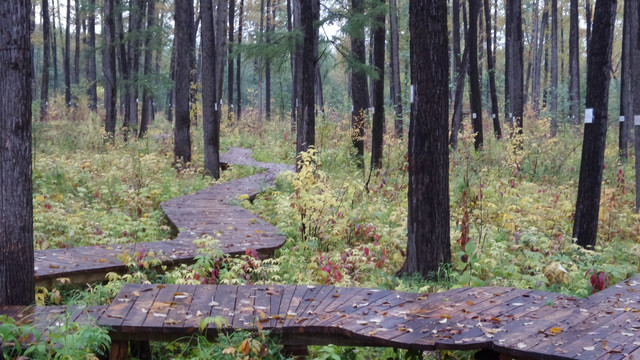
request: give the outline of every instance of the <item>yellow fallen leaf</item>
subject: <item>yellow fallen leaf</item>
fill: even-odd
[[[554,335],[564,332],[563,331],[560,327],[553,327],[549,329],[549,332]]]

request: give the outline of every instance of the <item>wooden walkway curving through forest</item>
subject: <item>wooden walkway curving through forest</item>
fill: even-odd
[[[87,283],[104,280],[104,276],[109,272],[126,272],[127,268],[122,259],[122,254],[127,253],[134,255],[142,251],[157,253],[163,264],[177,264],[192,262],[197,249],[192,241],[207,234],[217,238],[223,251],[230,254],[242,254],[249,248],[256,250],[262,256],[269,256],[286,241],[277,229],[243,208],[229,203],[240,195],[247,195],[252,198],[265,187],[272,186],[275,178],[281,171],[294,170],[293,166],[259,162],[251,158],[251,151],[247,149],[233,148],[221,156],[221,162],[264,168],[264,172],[225,183],[218,184],[200,191],[164,202],[161,206],[171,223],[180,230],[176,239],[168,241],[158,241],[123,245],[78,247],[35,251],[35,275],[37,285],[51,287],[57,278],[67,278],[74,283]]]
[[[77,307],[42,307],[28,308],[18,315],[20,308],[0,308],[0,313],[10,313],[24,323],[31,323],[44,330],[67,317],[83,322],[94,321],[99,325],[109,327],[112,340],[112,359],[123,358],[129,341],[171,341],[195,334],[202,320],[208,317],[223,317],[228,325],[219,330],[214,324],[209,324],[204,334],[213,339],[219,331],[228,331],[265,329],[282,338],[284,346],[337,345],[389,347],[428,351],[440,349],[461,350],[486,349],[496,356],[538,359],[609,359],[640,358],[640,274],[584,299],[551,293],[498,287],[460,288],[434,294],[421,294],[374,289],[297,285],[126,285],[108,307],[91,308],[84,311]]]

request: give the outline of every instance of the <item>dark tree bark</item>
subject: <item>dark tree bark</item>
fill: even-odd
[[[236,98],[236,121],[240,121],[241,117],[242,100],[241,71],[241,54],[238,54],[236,58],[236,79],[237,83],[236,88],[237,93]],[[243,19],[244,4],[244,0],[241,0],[240,3],[239,15],[238,28],[238,45],[241,45],[242,41]]]
[[[469,48],[469,68],[468,68],[470,84],[470,108],[471,112],[474,137],[474,144],[475,150],[481,150],[483,145],[482,110],[482,100],[479,81],[478,54],[478,18],[480,7],[480,0],[469,0],[469,28],[464,46]]]
[[[433,277],[441,265],[451,262],[449,194],[449,163],[447,138],[448,128],[448,72],[447,9],[445,0],[411,0],[410,5],[409,20],[411,36],[411,82],[414,87],[414,100],[411,107],[411,119],[409,133],[409,186],[407,258],[402,271],[409,274],[418,272],[424,277]]]
[[[293,79],[294,83],[293,85],[292,102],[295,106],[296,122],[296,137],[301,139],[303,129],[301,124],[303,120],[302,107],[302,97],[303,75],[303,61],[304,59],[303,42],[297,40],[294,47],[295,57],[294,66],[294,70],[295,75]],[[298,0],[293,0],[293,28],[303,34],[304,34],[304,29],[302,28],[301,17],[301,2]]]
[[[393,93],[392,100],[394,108],[394,121],[395,135],[402,139],[403,134],[403,112],[401,94],[402,94],[401,89],[399,55],[399,36],[397,15],[398,11],[397,7],[396,0],[390,0],[390,11],[389,15],[390,29],[390,44],[391,48],[390,55],[391,74]]]
[[[31,305],[34,301],[35,278],[34,273],[32,176],[31,120],[32,82],[32,61],[30,47],[30,0],[2,0],[0,5],[0,47],[0,132],[0,179],[0,305]]]
[[[116,0],[116,19],[116,33],[119,41],[118,52],[118,65],[122,83],[120,91],[120,107],[121,111],[124,110],[124,114],[123,127],[126,127],[130,115],[130,108],[128,100],[130,97],[130,76],[129,72],[130,68],[128,64],[128,58],[124,33],[123,21],[121,8],[122,6],[122,0]]]
[[[167,119],[169,123],[173,123],[175,104],[175,87],[169,91],[167,95]],[[171,53],[170,66],[170,78],[175,85],[175,82],[176,58],[176,40],[174,36]]]
[[[384,134],[385,128],[384,105],[385,43],[385,14],[383,13],[376,17],[374,26],[372,30],[374,35],[374,60],[374,64],[377,76],[373,83],[373,103],[371,157],[371,167],[380,169],[382,166]],[[384,4],[384,0],[378,0],[375,4],[380,6]]]
[[[449,141],[449,145],[454,149],[457,149],[458,138],[458,134],[460,130],[462,121],[462,105],[464,94],[464,85],[469,64],[469,48],[465,46],[465,49],[462,56],[462,60],[460,66],[460,72],[458,72],[455,81],[456,90],[454,97],[454,111],[452,117],[452,124]]]
[[[635,43],[633,39],[638,39],[640,22],[638,11],[638,7],[630,1],[625,1],[624,4],[622,48],[621,62],[622,62],[620,79],[621,83],[620,94],[620,109],[619,136],[619,155],[622,161],[628,159],[628,144],[630,140],[630,134],[632,126],[634,126],[634,114],[637,110],[634,105],[634,93],[640,90],[640,87],[634,86],[634,74],[637,70],[635,68],[634,63],[634,51]]]
[[[570,23],[569,46],[569,62],[570,84],[569,88],[570,96],[570,114],[572,123],[577,124],[581,123],[580,104],[580,83],[579,60],[579,32],[578,28],[579,24],[578,11],[578,0],[571,0],[570,5]]]
[[[510,0],[507,5],[507,32],[510,40],[509,49],[507,55],[509,59],[509,68],[507,74],[509,85],[509,100],[511,120],[515,127],[514,131],[518,134],[522,134],[523,122],[523,108],[524,104],[523,81],[523,42],[521,0]]]
[[[638,115],[640,112],[640,69],[636,66],[632,66],[632,72],[627,80],[631,80],[633,85],[630,91],[633,95],[633,108],[626,112],[630,113],[628,122],[631,122],[631,113],[633,113],[634,138],[635,154],[636,193],[636,202],[635,207],[636,213],[640,212],[640,115]],[[632,13],[636,20],[635,27],[635,32],[632,32],[630,39],[638,39],[638,41],[633,41],[631,48],[632,54],[632,60],[631,64],[637,65],[640,58],[640,19],[638,18],[640,15],[640,2],[636,2],[635,14]]]
[[[586,29],[586,43],[587,57],[588,57],[590,50],[591,31],[592,27],[592,8],[590,0],[585,0],[585,7]],[[587,71],[588,73],[588,68]]]
[[[82,14],[80,5],[80,1],[76,0],[75,3],[75,41],[74,64],[74,73],[73,84],[77,85],[80,84],[80,49],[81,51],[80,44],[80,27]]]
[[[300,20],[304,36],[302,50],[305,55],[302,59],[302,71],[301,104],[302,108],[301,115],[301,120],[298,129],[297,146],[296,148],[298,156],[301,152],[307,151],[310,146],[315,146],[315,68],[317,63],[318,49],[318,29],[315,23],[319,20],[319,11],[320,5],[319,0],[300,0]]]
[[[218,0],[216,13],[215,32],[216,39],[215,40],[217,48],[216,53],[216,69],[215,67],[216,74],[222,75],[217,77],[216,92],[216,99],[219,103],[220,108],[222,104],[221,99],[222,99],[223,87],[223,77],[225,62],[224,60],[227,52],[226,48],[227,44],[227,30],[228,4],[227,0]],[[220,111],[217,116],[220,116]]]
[[[551,0],[552,21],[551,40],[551,71],[550,104],[550,110],[551,114],[550,119],[550,132],[551,137],[555,137],[557,134],[557,121],[558,113],[557,109],[558,103],[558,96],[557,92],[558,86],[558,7],[557,0]]]
[[[143,85],[143,101],[141,115],[139,134],[139,138],[143,138],[148,128],[148,126],[151,120],[151,113],[153,112],[152,99],[152,92],[149,83],[149,79],[152,72],[153,50],[152,45],[153,35],[154,37],[153,29],[155,25],[155,0],[146,0],[147,6],[147,19],[144,50],[144,71],[145,81]]]
[[[114,0],[104,0],[104,21],[103,25],[104,41],[102,64],[105,81],[104,82],[104,90],[106,117],[105,126],[105,132],[112,142],[115,138],[115,132],[117,112],[117,97],[116,90],[117,86],[116,79],[116,29],[115,21],[116,17]]]
[[[353,145],[356,150],[356,162],[359,168],[362,168],[364,164],[364,156],[365,112],[368,107],[369,101],[367,78],[367,74],[362,70],[362,66],[366,64],[365,33],[363,17],[364,17],[364,0],[351,0],[352,16],[350,20],[353,23],[351,37],[351,55],[358,64],[352,69],[351,76],[351,89],[352,111],[351,115],[352,133],[352,141]]]
[[[96,82],[97,80],[96,57],[96,44],[95,21],[95,0],[89,0],[88,3],[87,15],[88,23],[88,29],[89,37],[88,42],[87,73],[88,90],[89,102],[89,108],[94,111],[97,110],[97,86]]]
[[[544,49],[544,43],[546,27],[548,22],[548,14],[549,0],[544,0],[543,12],[538,33],[538,41],[533,66],[532,89],[532,101],[533,107],[536,113],[539,113],[539,106],[541,89],[540,84],[541,84],[542,64],[542,56]]]
[[[215,72],[217,56],[216,51],[216,38],[214,33],[213,10],[213,0],[201,0],[200,5],[200,9],[202,17],[202,48],[204,60],[202,66],[202,95],[203,117],[204,143],[204,166],[211,176],[218,180],[220,175],[219,168],[219,150],[220,114],[221,110],[218,106],[216,93],[217,89],[217,73]]]
[[[71,79],[70,56],[70,31],[71,5],[70,0],[67,0],[66,24],[65,35],[65,46],[63,62],[64,73],[65,91],[65,104],[68,109],[71,105]]]
[[[51,11],[52,25],[52,50],[54,73],[54,77],[53,86],[54,94],[57,90],[59,81],[58,72],[57,49],[57,45],[56,22],[56,13],[55,8],[52,1],[51,5],[52,5]],[[58,7],[58,11],[60,11],[59,9]]]
[[[139,81],[139,75],[141,52],[142,44],[141,37],[142,23],[144,16],[145,0],[130,0],[129,27],[129,47],[128,51],[129,59],[128,59],[130,82],[130,91],[128,100],[128,105],[130,109],[129,116],[126,129],[133,130],[134,136],[138,126]]]
[[[176,49],[175,70],[175,114],[174,137],[174,156],[177,161],[186,163],[191,161],[190,118],[190,109],[189,105],[190,91],[190,73],[194,49],[191,39],[194,24],[193,5],[192,0],[175,0],[175,32],[174,36],[176,40],[175,45]]]
[[[322,76],[321,69],[319,61],[316,65],[315,73],[316,79],[316,87],[315,91],[316,101],[316,109],[319,109],[324,115],[324,97],[322,83]]]
[[[234,101],[234,59],[232,56],[233,51],[234,35],[234,28],[235,6],[235,0],[229,0],[228,29],[229,27],[228,46],[228,59],[227,63],[228,77],[228,92],[227,90],[229,110],[228,117],[231,120],[231,115],[233,111]]]
[[[494,135],[498,139],[502,138],[502,133],[499,118],[499,107],[496,88],[494,59],[492,47],[491,26],[491,14],[489,0],[484,0],[484,12],[486,21],[485,22],[486,26],[485,30],[486,34],[487,62],[487,68],[489,80],[489,90],[491,101],[491,115],[493,123]]]
[[[292,82],[291,100],[290,123],[290,130],[292,134],[296,131],[297,117],[296,110],[297,90],[296,67],[296,62],[297,46],[291,50],[290,55],[291,76]],[[293,29],[293,11],[291,1],[293,0],[287,0],[286,7],[287,5],[287,30],[290,36]]]
[[[612,34],[614,30],[617,0],[597,0],[595,10],[591,53],[588,58],[588,64],[586,104],[586,109],[593,109],[592,122],[585,125],[576,210],[574,218],[573,237],[577,239],[577,244],[585,248],[594,248],[596,244],[599,211],[607,127],[609,76],[612,47]]]
[[[268,56],[265,60],[265,112],[266,120],[269,121],[271,117],[271,62]],[[271,0],[267,0],[266,11],[266,41],[267,45],[271,43],[271,33],[272,29],[271,22],[271,12],[272,2]]]
[[[44,121],[47,113],[48,101],[49,78],[50,58],[50,40],[51,36],[50,31],[50,22],[48,6],[48,0],[42,0],[42,25],[43,47],[43,56],[42,77],[40,99],[40,120]]]
[[[505,123],[507,123],[510,128],[511,133],[513,130],[513,116],[511,112],[511,103],[510,99],[511,93],[509,86],[511,81],[511,71],[510,60],[512,44],[510,24],[509,16],[511,11],[509,6],[505,3],[504,7],[505,11],[505,63],[504,90],[505,88],[504,97],[504,111]]]

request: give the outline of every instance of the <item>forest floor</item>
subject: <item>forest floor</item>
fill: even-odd
[[[458,149],[451,151],[450,175],[452,264],[443,268],[429,281],[414,276],[398,278],[394,275],[403,263],[406,244],[407,184],[406,139],[394,139],[387,133],[382,170],[358,169],[353,160],[348,117],[331,113],[318,119],[316,134],[317,151],[306,155],[306,164],[300,174],[285,173],[276,178],[276,187],[260,194],[253,202],[242,198],[237,202],[278,228],[287,236],[287,243],[270,259],[259,260],[250,254],[232,259],[213,249],[194,264],[167,270],[154,266],[154,259],[146,255],[132,261],[128,275],[110,274],[105,283],[76,288],[36,289],[39,304],[108,304],[125,283],[307,284],[373,287],[402,291],[435,292],[466,286],[504,286],[564,293],[582,297],[638,272],[640,251],[640,217],[634,212],[635,180],[632,157],[627,163],[619,163],[615,138],[610,134],[606,154],[597,249],[589,252],[575,245],[571,238],[582,138],[580,130],[562,125],[557,138],[548,138],[547,120],[526,118],[523,138],[495,140],[487,136],[483,152],[474,152],[471,134],[464,132]],[[192,130],[194,161],[177,169],[173,166],[171,125],[162,119],[156,120],[146,138],[123,143],[120,133],[115,144],[104,144],[100,121],[86,111],[75,116],[83,121],[55,120],[34,123],[34,225],[36,249],[99,244],[156,241],[173,237],[159,203],[222,182],[256,173],[260,169],[244,166],[231,166],[217,182],[204,175],[201,129]],[[250,148],[256,161],[295,163],[295,135],[289,132],[288,120],[255,123],[246,121],[222,124],[222,151],[230,146]],[[229,348],[246,349],[247,341],[269,346],[271,358],[281,358],[276,346],[260,336],[240,333],[222,338],[215,344],[197,338],[188,345],[176,343],[153,346],[159,358],[211,358],[234,357]],[[402,359],[406,355],[389,350],[328,347],[313,348],[311,358],[325,359],[333,357]],[[469,353],[440,352],[439,357],[467,358]],[[515,142],[523,143],[520,151]]]

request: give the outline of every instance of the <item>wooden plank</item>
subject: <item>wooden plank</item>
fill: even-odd
[[[163,333],[182,333],[184,326],[184,322],[192,317],[188,313],[192,303],[196,289],[196,285],[180,285],[177,289],[177,291],[173,293],[172,302],[173,305],[170,308],[166,318],[163,323]]]
[[[286,318],[288,309],[291,302],[298,286],[301,285],[286,285],[283,286],[280,298],[279,306],[276,314],[273,315],[274,318],[277,318],[276,328],[281,328],[283,325]]]
[[[160,289],[156,297],[148,311],[144,322],[140,324],[142,328],[150,329],[153,332],[161,332],[164,322],[168,317],[169,310],[177,305],[173,300],[174,298],[174,293],[178,292],[179,285],[155,285]],[[135,326],[129,329],[135,330]]]
[[[193,299],[186,314],[185,315],[185,320],[182,324],[183,332],[191,334],[198,328],[202,320],[210,315],[212,307],[211,302],[214,301],[217,285],[199,285],[194,288]],[[188,319],[187,316],[191,316]]]
[[[255,287],[251,285],[246,285],[242,286],[238,286],[237,294],[234,312],[235,314],[233,320],[230,324],[234,329],[238,329],[245,330],[253,328],[255,311],[254,312],[255,291]]]
[[[211,307],[210,317],[215,317],[219,316],[225,318],[229,325],[233,324],[234,315],[235,315],[234,311],[237,297],[238,286],[234,285],[218,285],[215,293],[214,300]],[[215,324],[208,324],[207,329],[217,329]]]
[[[137,297],[135,294],[140,288],[131,284],[125,284],[119,293],[109,306],[106,311],[102,314],[98,320],[98,324],[101,326],[110,327],[117,331],[121,328],[122,324],[127,316]]]

